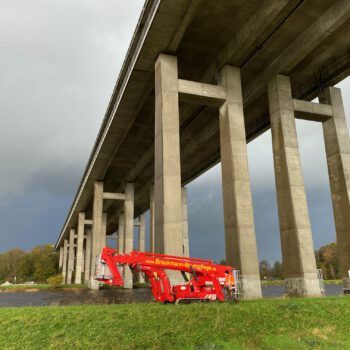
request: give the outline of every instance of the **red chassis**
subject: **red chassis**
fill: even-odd
[[[187,300],[213,301],[214,300],[224,301],[225,297],[224,288],[230,289],[230,293],[236,296],[238,292],[235,280],[233,276],[237,276],[237,270],[233,270],[232,266],[225,266],[217,264],[210,260],[197,259],[175,256],[134,251],[128,254],[120,254],[115,250],[105,247],[102,251],[97,267],[96,275],[96,279],[105,284],[118,286],[122,286],[124,282],[119,269],[120,266],[129,266],[134,272],[141,272],[147,276],[150,282],[152,290],[155,300],[161,302],[178,303]],[[172,286],[166,273],[165,270],[171,270],[181,272],[186,283]],[[190,274],[190,279],[188,279],[186,274]],[[226,285],[228,280],[230,280],[230,285]]]

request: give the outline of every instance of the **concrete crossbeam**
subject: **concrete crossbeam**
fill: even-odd
[[[220,134],[222,181],[225,233],[226,251],[226,258],[228,263],[233,265],[241,270],[243,292],[244,298],[261,298],[261,292],[258,257],[257,252],[251,192],[248,165],[247,150],[244,119],[240,70],[237,68],[225,66],[221,73],[220,85],[226,89],[228,99],[219,111]]]
[[[74,241],[75,231],[74,229],[70,229],[69,242],[68,258],[67,275],[66,283],[71,285],[72,281],[72,277],[74,269],[75,252],[74,245]]]
[[[219,107],[226,101],[227,97],[226,91],[220,86],[185,80],[179,79],[178,82],[178,86],[179,98],[181,102],[187,102],[216,107]]]
[[[340,271],[345,289],[350,289],[350,277],[348,273],[350,269],[350,236],[349,232],[350,224],[350,142],[341,92],[339,88],[330,87],[320,93],[319,97],[321,102],[331,104],[333,108],[333,118],[330,119],[323,123],[323,130],[327,160],[328,169],[332,198],[334,217],[336,229],[338,256]]]
[[[300,159],[297,137],[290,81],[286,76],[278,75],[268,83],[269,104],[272,135],[275,175],[281,239],[284,273],[287,293],[291,296],[320,296],[321,292],[317,274],[309,216]]]
[[[296,118],[301,119],[312,121],[323,122],[329,119],[333,116],[333,110],[331,105],[317,103],[306,101],[293,99],[293,106]]]
[[[126,198],[124,193],[114,193],[104,192],[103,195],[103,199],[110,200],[125,200],[125,198]]]
[[[85,213],[81,211],[78,215],[78,220],[77,241],[76,259],[75,278],[75,284],[81,284],[82,280],[83,260],[83,249],[84,237]]]

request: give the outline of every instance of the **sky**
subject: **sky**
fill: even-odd
[[[0,230],[0,252],[16,247],[28,250],[38,244],[55,243],[68,212],[96,137],[143,5],[142,0],[74,0],[0,0]],[[315,248],[335,240],[335,233],[321,124],[297,120],[297,129]],[[221,260],[224,256],[224,236],[220,163],[188,185],[190,250],[192,256]],[[248,145],[248,151],[259,259],[273,261],[281,259],[271,140],[271,134],[269,130]],[[346,112],[350,117],[350,78],[339,84],[342,89]]]

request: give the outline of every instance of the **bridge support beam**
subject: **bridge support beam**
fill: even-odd
[[[183,251],[183,256],[188,257],[190,256],[189,251],[189,242],[188,221],[188,211],[187,192],[187,188],[183,186],[182,191],[182,231]]]
[[[124,214],[125,219],[124,226],[124,253],[129,253],[133,250],[134,222],[134,184],[130,183],[127,183],[125,189]],[[133,288],[133,275],[131,270],[127,265],[124,270],[124,288],[130,289]]]
[[[348,273],[350,269],[350,144],[349,135],[346,122],[346,118],[342,99],[341,90],[333,87],[329,87],[320,94],[320,102],[332,105],[333,117],[323,123],[323,129],[328,169],[332,197],[334,217],[336,229],[338,253],[340,270],[342,277],[344,289],[350,289],[350,277]]]
[[[80,212],[78,216],[78,220],[77,241],[76,258],[75,279],[75,284],[81,284],[82,280],[83,262],[84,257],[83,256],[84,234],[85,224],[85,214],[84,212]]]
[[[289,77],[278,75],[269,82],[268,87],[269,104],[271,124],[273,149],[278,208],[284,272],[287,293],[291,296],[321,296],[320,287],[317,274],[310,223],[299,152],[291,88]]]
[[[63,248],[62,266],[62,275],[63,279],[62,282],[63,284],[66,283],[67,273],[67,269],[68,251],[68,240],[66,239],[64,239]]]
[[[145,214],[143,214],[139,216],[139,225],[138,246],[138,250],[142,252],[145,252]],[[146,283],[145,282],[143,275],[140,273],[138,273],[138,282],[142,283]]]
[[[85,255],[85,259],[84,278],[84,283],[89,283],[90,275],[91,255],[91,242],[92,232],[91,228],[88,228],[86,231],[86,236]]]
[[[220,85],[225,88],[227,95],[227,100],[220,108],[219,116],[220,134],[222,181],[225,233],[226,249],[226,256],[227,262],[240,269],[242,276],[242,290],[244,298],[261,298],[261,290],[253,211],[248,165],[247,151],[243,107],[240,72],[238,68],[226,66],[222,71]]]
[[[72,277],[74,269],[75,255],[74,243],[75,239],[75,231],[74,229],[70,229],[69,241],[68,258],[67,277],[66,283],[69,284],[73,283],[72,282]]]

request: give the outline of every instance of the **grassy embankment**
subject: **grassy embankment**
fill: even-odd
[[[90,305],[63,307],[10,308],[0,309],[0,349],[56,349],[167,349],[292,349],[350,349],[350,297],[338,297],[336,298],[302,299],[282,299],[251,301],[243,301],[237,305],[224,303],[186,305],[138,304],[108,305]]]

